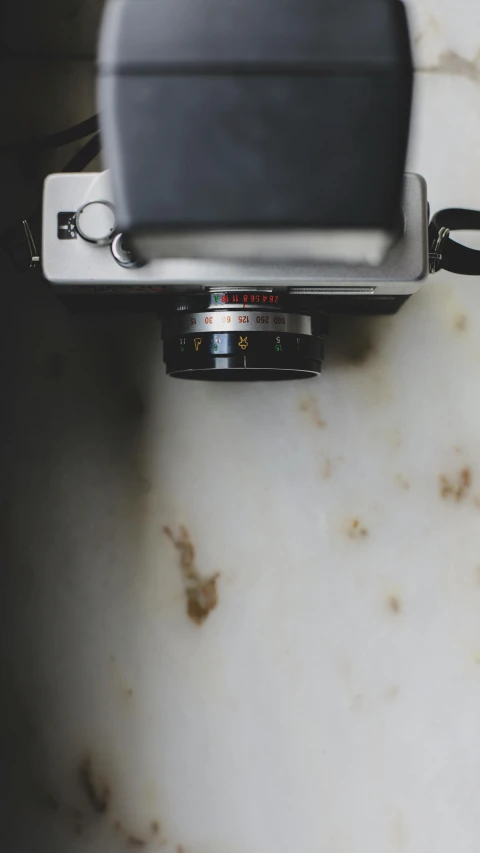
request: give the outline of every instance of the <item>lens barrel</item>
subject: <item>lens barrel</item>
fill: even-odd
[[[166,370],[169,375],[180,378],[225,381],[280,380],[310,378],[319,375],[324,354],[324,336],[328,330],[327,315],[313,311],[307,313],[296,298],[287,294],[261,290],[247,291],[227,290],[186,295],[178,295],[171,300],[162,315],[162,324]]]

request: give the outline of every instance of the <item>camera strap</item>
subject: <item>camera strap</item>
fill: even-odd
[[[474,250],[451,239],[450,232],[457,230],[480,230],[480,211],[460,208],[442,209],[434,215],[429,226],[430,273],[444,269],[448,271],[465,275],[480,275],[480,250]]]

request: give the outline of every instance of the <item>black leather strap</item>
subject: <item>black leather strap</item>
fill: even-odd
[[[0,151],[13,151],[17,150],[27,152],[34,152],[51,148],[58,148],[91,135],[99,131],[99,126],[98,115],[95,115],[74,126],[61,131],[50,134],[41,138],[20,142],[0,146]]]
[[[460,208],[442,209],[433,216],[429,228],[429,246],[431,263],[429,271],[434,272],[443,269],[465,275],[480,275],[480,251],[469,248],[451,239],[449,231],[462,230],[480,230],[480,211]]]

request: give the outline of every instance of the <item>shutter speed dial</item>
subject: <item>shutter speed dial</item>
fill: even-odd
[[[115,233],[116,224],[114,207],[109,201],[92,201],[84,204],[77,211],[75,217],[75,223],[78,234],[81,238],[90,243],[100,246],[104,246],[111,243]]]

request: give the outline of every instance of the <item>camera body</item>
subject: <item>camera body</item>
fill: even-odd
[[[319,374],[323,355],[323,342],[329,313],[394,313],[427,277],[429,257],[427,188],[422,176],[406,173],[403,185],[403,233],[380,265],[317,262],[271,264],[257,261],[156,258],[146,262],[136,257],[117,228],[114,202],[109,172],[50,175],[45,182],[43,208],[43,272],[61,299],[71,307],[156,310],[162,319],[167,373],[190,378],[296,378]]]
[[[307,293],[313,296],[365,297],[371,300],[380,297],[406,297],[415,292],[428,274],[428,211],[426,182],[418,174],[405,174],[403,189],[403,233],[380,265],[315,262],[271,264],[262,262],[156,258],[146,263],[124,260],[116,254],[114,211],[115,205],[108,172],[99,173],[59,174],[49,176],[45,181],[43,207],[43,272],[59,295],[108,293],[114,295],[164,293],[173,289],[200,291],[214,287],[282,288],[291,293]],[[105,233],[84,234],[77,213],[87,206],[99,203],[111,205],[105,224]]]
[[[154,308],[161,315],[167,373],[173,376],[230,380],[305,378],[320,373],[329,312],[393,313],[418,287],[428,270],[428,233],[426,187],[422,177],[404,174],[410,117],[413,69],[406,13],[401,0],[280,0],[161,0],[108,0],[99,44],[97,93],[101,138],[109,173],[54,175],[46,181],[43,220],[43,263],[45,276],[71,308]]]

